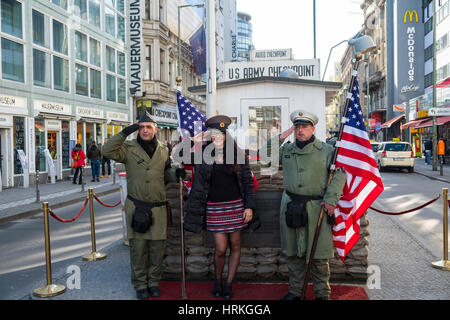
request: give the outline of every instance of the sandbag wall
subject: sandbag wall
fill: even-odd
[[[241,261],[236,277],[237,281],[265,281],[269,282],[284,281],[288,280],[288,271],[286,263],[286,258],[279,245],[279,209],[279,201],[275,200],[280,198],[283,190],[282,179],[279,174],[260,177],[256,173],[259,183],[257,195],[257,203],[261,203],[264,208],[259,210],[262,227],[254,233],[243,231],[243,247],[241,253]],[[186,276],[188,280],[209,280],[214,279],[214,246],[211,234],[204,231],[199,234],[185,232],[186,262]],[[360,220],[361,232],[359,241],[348,255],[344,265],[338,257],[335,251],[335,258],[330,260],[331,280],[348,282],[365,283],[367,277],[369,222],[365,216]],[[167,280],[180,280],[181,276],[180,204],[178,184],[169,184],[167,190],[167,198],[172,208],[172,216],[173,224],[168,229],[168,236],[166,247],[166,254],[164,262],[165,272],[163,277]],[[226,261],[224,274],[226,278],[227,267]],[[267,211],[267,203],[272,203]]]

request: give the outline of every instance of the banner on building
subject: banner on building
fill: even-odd
[[[202,25],[190,39],[190,43],[192,51],[195,70],[195,72],[198,76],[206,73],[206,37],[205,30]]]
[[[143,81],[143,61],[142,57],[143,51],[142,23],[143,3],[145,1],[138,0],[129,0],[129,19],[130,41],[130,91],[133,96],[143,96]]]

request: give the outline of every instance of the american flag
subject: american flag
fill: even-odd
[[[207,119],[205,115],[194,105],[187,99],[177,90],[177,98],[178,114],[180,134],[181,134],[183,138],[189,138],[194,136],[202,131],[206,131],[205,123]]]
[[[346,118],[348,119],[345,124],[343,129],[342,138],[340,142],[336,162],[336,167],[341,167],[345,169],[346,175],[346,183],[341,197],[335,210],[336,224],[333,228],[333,240],[338,253],[343,263],[347,254],[359,239],[360,231],[360,219],[366,211],[380,194],[383,192],[384,188],[370,143],[364,122],[360,101],[358,85],[358,81],[355,80],[348,111]]]

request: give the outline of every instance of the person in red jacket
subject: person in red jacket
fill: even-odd
[[[73,161],[72,163],[72,167],[75,168],[75,171],[73,179],[73,184],[76,184],[76,180],[79,173],[79,183],[81,186],[82,182],[82,170],[85,165],[85,162],[86,156],[84,152],[81,147],[81,144],[78,143],[72,151],[72,157]]]

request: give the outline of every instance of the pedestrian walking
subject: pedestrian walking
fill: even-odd
[[[101,170],[102,172],[100,177],[103,178],[106,176],[106,170],[105,165],[107,168],[107,170],[108,176],[106,177],[110,178],[111,176],[111,159],[107,158],[102,152],[101,165]],[[105,144],[107,141],[107,139],[105,139]]]
[[[100,170],[100,162],[102,155],[100,148],[98,148],[95,141],[92,141],[91,145],[88,151],[88,159],[90,160],[92,173],[92,182],[96,182],[95,181],[99,182]]]
[[[327,189],[327,184],[334,148],[314,136],[315,127],[318,122],[318,117],[311,113],[300,110],[291,113],[292,127],[286,131],[270,140],[266,146],[270,149],[271,145],[275,143],[275,139],[279,139],[279,159],[283,169],[283,176],[285,188],[280,205],[280,224],[281,246],[287,255],[287,263],[289,274],[289,293],[281,300],[297,300],[301,298],[305,275],[317,224],[322,206],[328,215],[328,223],[322,223],[316,251],[312,263],[312,277],[315,295],[316,299],[327,300],[331,292],[329,283],[330,275],[329,259],[334,258],[334,248],[332,234],[332,228],[335,208],[340,198],[346,179],[345,172],[337,170]],[[295,142],[281,145],[288,136],[295,132]]]
[[[130,125],[108,140],[103,147],[103,153],[106,157],[121,163],[125,164],[127,176],[127,198],[125,204],[126,223],[130,246],[131,281],[136,291],[136,298],[145,299],[149,296],[158,298],[161,294],[159,285],[163,272],[163,261],[165,250],[165,240],[167,239],[166,184],[170,182],[177,182],[181,171],[171,168],[168,150],[156,137],[157,129],[157,123],[147,111],[140,119],[137,124]],[[125,141],[128,136],[139,129],[137,138]]]
[[[215,279],[214,283],[213,296],[228,299],[232,298],[232,284],[240,262],[241,248],[241,231],[252,221],[251,227],[256,227],[257,220],[253,218],[255,204],[253,178],[248,162],[248,157],[227,132],[227,128],[231,124],[231,120],[228,116],[219,115],[206,120],[205,125],[208,131],[194,137],[193,142],[199,142],[210,137],[210,142],[204,146],[205,151],[213,143],[212,161],[204,161],[194,165],[194,177],[192,187],[185,205],[185,215],[184,226],[187,231],[198,233],[203,229],[213,233],[215,246],[214,259]],[[224,286],[221,281],[225,263],[228,244],[230,245],[230,253],[228,265],[228,274]],[[232,152],[233,156],[227,159],[227,154]],[[243,160],[240,164],[239,159]]]
[[[72,168],[75,168],[75,171],[73,179],[73,184],[76,184],[76,182],[78,174],[79,174],[79,183],[81,186],[82,182],[82,175],[83,177],[82,171],[85,164],[86,155],[82,149],[81,144],[77,143],[73,149],[72,152]]]
[[[433,144],[431,139],[429,139],[425,142],[424,146],[425,152],[425,163],[428,165],[432,164],[431,163],[431,157]]]

